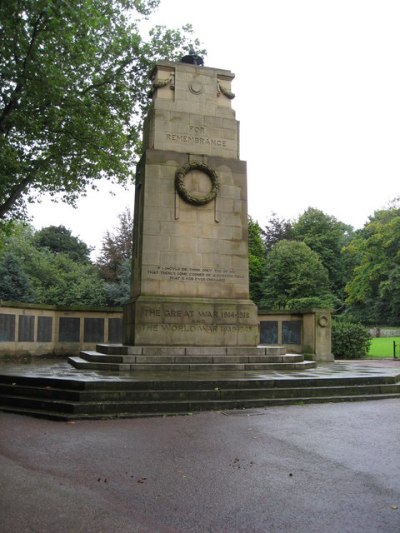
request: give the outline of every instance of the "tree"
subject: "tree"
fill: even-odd
[[[63,306],[72,306],[76,305],[93,306],[104,306],[106,303],[106,296],[104,283],[99,277],[94,265],[87,263],[77,263],[64,254],[60,253],[56,254],[43,250],[37,258],[39,260],[34,264],[28,264],[26,269],[33,283],[35,283],[39,301],[41,303]]]
[[[250,296],[254,303],[258,304],[262,296],[261,287],[261,283],[263,278],[265,267],[265,250],[262,239],[261,233],[261,229],[258,223],[254,221],[249,216],[248,225],[248,242],[249,264],[249,282]]]
[[[105,283],[105,290],[107,298],[107,305],[114,306],[120,306],[128,302],[130,298],[131,288],[131,259],[124,259],[119,266],[117,275],[115,280],[112,282]]]
[[[15,255],[7,251],[3,256],[0,256],[0,277],[1,281],[0,288],[0,300],[11,301],[18,301],[31,302],[35,300],[34,292],[29,279],[25,272],[24,272],[18,259]]]
[[[269,309],[298,308],[298,300],[302,299],[304,308],[312,301],[314,306],[325,307],[331,307],[333,300],[329,287],[329,281],[328,274],[317,253],[311,250],[305,243],[293,241],[282,240],[275,244],[266,258],[265,274],[262,285],[262,295],[261,306]],[[304,300],[305,298],[313,300]]]
[[[63,226],[48,226],[36,232],[33,241],[38,248],[44,248],[53,253],[64,253],[71,259],[76,262],[87,263],[90,261],[90,248],[80,239],[72,235],[71,231]]]
[[[87,261],[83,262],[76,261],[68,255],[61,252],[55,253],[46,248],[37,247],[35,241],[35,233],[31,226],[20,223],[14,223],[14,231],[6,240],[5,244],[0,251],[0,263],[3,267],[5,272],[13,273],[13,285],[6,283],[14,289],[9,292],[10,299],[25,302],[59,305],[89,305],[100,306],[106,304],[106,295],[104,283],[99,276],[97,270],[94,265]],[[12,264],[7,258],[8,254],[12,256]],[[2,287],[7,285],[2,281]],[[29,283],[24,282],[29,279]]]
[[[346,286],[347,297],[346,302],[350,307],[351,313],[361,319],[364,323],[396,325],[400,323],[400,291],[399,287],[400,275],[400,207],[393,206],[389,208],[376,211],[367,224],[356,235],[346,248],[346,251],[356,263],[352,276]]]
[[[293,239],[303,242],[310,247],[313,251],[317,253],[328,272],[332,292],[342,301],[344,300],[344,287],[348,280],[352,266],[348,256],[345,256],[342,252],[343,248],[348,244],[353,232],[353,228],[324,213],[320,210],[310,207],[293,223],[292,230]]]
[[[147,107],[148,77],[151,65],[161,58],[175,59],[188,50],[191,29],[188,25],[180,31],[157,27],[152,30],[147,42],[141,38],[139,32],[140,19],[147,16],[158,4],[158,0],[78,0],[72,3],[64,0],[8,0],[0,3],[0,50],[1,66],[0,91],[0,219],[23,217],[23,205],[46,192],[52,194],[61,193],[63,201],[73,205],[89,185],[95,188],[96,181],[104,177],[115,182],[125,183],[132,178],[133,154],[139,150],[142,118]]]
[[[292,240],[292,224],[289,220],[281,219],[274,213],[272,213],[271,218],[267,222],[267,224],[262,232],[263,236],[264,245],[267,253],[269,253],[274,245],[278,242],[282,240]]]
[[[123,265],[125,261],[131,262],[133,242],[133,218],[130,210],[127,207],[124,212],[119,215],[119,225],[113,233],[107,231],[103,239],[102,244],[101,252],[97,260],[96,264],[101,276],[105,281],[110,282],[116,281]]]

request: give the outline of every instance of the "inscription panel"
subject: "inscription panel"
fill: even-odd
[[[282,344],[301,344],[301,340],[302,320],[296,320],[294,321],[282,321]]]
[[[148,266],[145,272],[146,273],[147,278],[162,281],[202,282],[211,284],[216,282],[221,283],[240,283],[245,281],[245,276],[243,273],[239,273],[233,269],[219,268],[199,268],[172,266]]]
[[[260,343],[268,345],[278,344],[278,321],[260,321]]]
[[[18,331],[18,342],[34,342],[34,330],[35,318],[34,316],[20,315],[18,323],[19,326]]]
[[[123,332],[123,323],[122,319],[118,318],[110,318],[108,324],[109,328],[108,337],[108,341],[111,343],[120,343],[122,342]]]
[[[0,314],[0,342],[15,341],[15,331],[16,319],[15,315],[11,314]]]
[[[145,296],[141,301],[137,301],[133,304],[135,309],[132,315],[135,327],[135,344],[146,344],[204,346],[243,345],[250,346],[258,344],[258,323],[255,305],[249,301],[231,303],[221,299],[213,301],[203,299],[184,300],[180,303],[177,299],[162,301],[146,300]]]
[[[53,317],[38,316],[38,321],[37,342],[52,342],[52,335]]]
[[[104,342],[104,318],[84,318],[84,342]]]
[[[59,341],[64,342],[80,342],[80,317],[60,317],[59,322]]]

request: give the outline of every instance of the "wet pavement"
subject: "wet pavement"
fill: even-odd
[[[184,416],[98,421],[56,422],[0,412],[0,533],[128,532],[165,533],[207,532],[304,533],[398,533],[400,529],[400,400],[381,400],[367,402],[263,408],[229,413],[213,412]]]
[[[0,412],[0,533],[126,532],[167,533],[205,532],[364,533],[400,533],[400,399],[376,401],[270,407],[243,410],[197,413],[193,415],[130,419],[57,422]],[[340,361],[304,371],[240,372],[190,373],[190,379],[272,379],[400,375],[400,360],[363,360],[359,361]],[[32,363],[0,363],[0,373],[93,380],[104,379],[122,380],[187,379],[189,373],[150,373],[120,374],[75,369],[64,360],[37,359]]]
[[[262,371],[225,371],[203,372],[199,371],[187,372],[121,372],[86,370],[76,369],[63,358],[38,358],[26,362],[0,361],[0,374],[33,376],[59,378],[70,378],[78,380],[113,380],[117,377],[122,380],[137,381],[150,380],[187,380],[190,375],[190,380],[203,380],[214,379],[218,380],[241,379],[251,380],[266,379],[290,379],[337,377],[362,377],[380,375],[400,375],[400,359],[353,360],[339,361],[323,364],[319,363],[317,368],[298,371],[292,371],[272,370],[268,372]]]

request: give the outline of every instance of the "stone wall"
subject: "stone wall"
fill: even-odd
[[[120,309],[110,310],[101,310],[77,308],[60,309],[53,306],[39,306],[23,304],[8,304],[0,303],[0,357],[12,355],[23,355],[27,354],[35,356],[49,354],[59,355],[68,354],[78,354],[82,350],[94,350],[96,343],[120,343],[122,338],[122,313]]]
[[[275,344],[284,345],[289,353],[300,353],[304,354],[309,358],[321,362],[329,362],[334,360],[331,348],[331,311],[327,309],[314,309],[303,312],[293,313],[285,311],[259,311],[258,315],[260,327],[260,344],[272,345]]]
[[[0,357],[27,355],[38,356],[47,354],[62,355],[78,355],[81,350],[94,350],[97,343],[122,343],[122,313],[120,309],[86,309],[80,308],[58,309],[53,306],[40,306],[2,302],[0,306]],[[260,311],[258,316],[259,324],[259,343],[269,345],[285,345],[288,353],[302,353],[318,361],[330,361],[334,359],[331,353],[331,316],[329,310],[312,310],[302,313],[294,313],[270,311]]]

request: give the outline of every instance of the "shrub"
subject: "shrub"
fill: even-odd
[[[332,328],[332,351],[335,357],[343,359],[355,359],[365,356],[368,352],[371,341],[371,337],[368,329],[361,324],[345,318],[337,318],[333,321]]]

